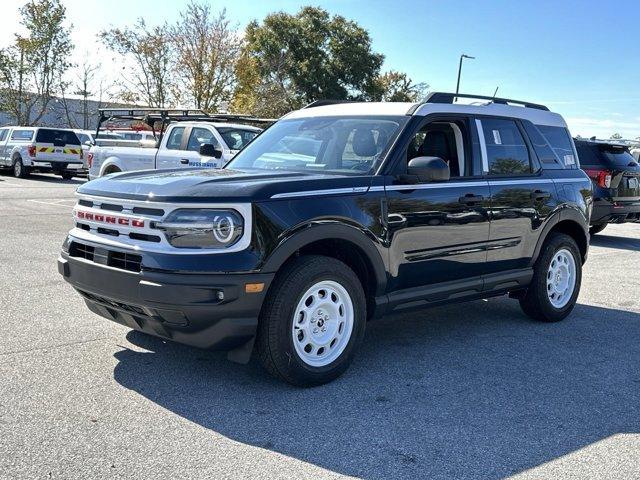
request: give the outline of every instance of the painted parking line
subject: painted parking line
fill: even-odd
[[[49,201],[30,199],[27,201],[34,203],[48,205],[52,206],[72,208],[75,206],[76,200],[74,199],[61,199]]]

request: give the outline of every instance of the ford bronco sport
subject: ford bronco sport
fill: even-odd
[[[58,262],[59,272],[73,285],[93,312],[141,332],[200,347],[228,350],[230,360],[247,362],[254,350],[269,372],[294,385],[309,386],[326,383],[343,373],[355,355],[369,319],[418,307],[508,294],[519,301],[525,313],[538,321],[555,322],[565,318],[573,308],[580,289],[582,266],[587,256],[592,190],[590,179],[579,167],[574,145],[563,119],[540,105],[497,98],[473,97],[485,102],[460,105],[452,94],[434,93],[423,103],[361,103],[320,101],[288,114],[257,137],[222,170],[190,169],[121,173],[94,180],[79,187],[74,226],[65,241]]]

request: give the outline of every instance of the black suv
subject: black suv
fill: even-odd
[[[93,312],[137,330],[199,347],[227,349],[232,360],[247,362],[254,349],[269,372],[292,384],[308,386],[326,383],[345,371],[363,338],[367,319],[420,307],[507,294],[519,300],[524,312],[538,321],[560,321],[572,311],[581,286],[581,268],[587,256],[592,191],[590,179],[578,167],[574,146],[563,119],[540,105],[497,98],[473,97],[485,102],[459,105],[451,94],[436,93],[420,104],[319,102],[289,114],[262,133],[221,170],[188,169],[123,173],[90,181],[78,189],[79,201],[74,210],[75,226],[66,238],[58,264],[61,275],[77,289]],[[200,153],[212,152],[207,144]]]
[[[574,139],[581,167],[592,180],[594,191],[594,203],[591,221],[590,234],[598,234],[610,223],[640,222],[640,166],[630,152],[628,147],[614,142],[586,140]]]

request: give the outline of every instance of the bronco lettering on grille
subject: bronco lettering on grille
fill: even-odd
[[[75,211],[77,218],[96,222],[124,226],[129,226],[137,228],[145,228],[145,219],[140,219],[123,217],[90,212],[79,210]]]

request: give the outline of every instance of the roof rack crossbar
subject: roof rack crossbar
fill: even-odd
[[[527,108],[531,108],[540,110],[549,111],[549,108],[543,105],[529,102],[497,97],[469,94],[438,92],[431,92],[422,104],[427,103],[442,103],[453,104],[456,98],[466,98],[483,100],[487,100],[492,103],[505,105],[516,104],[521,105]]]

